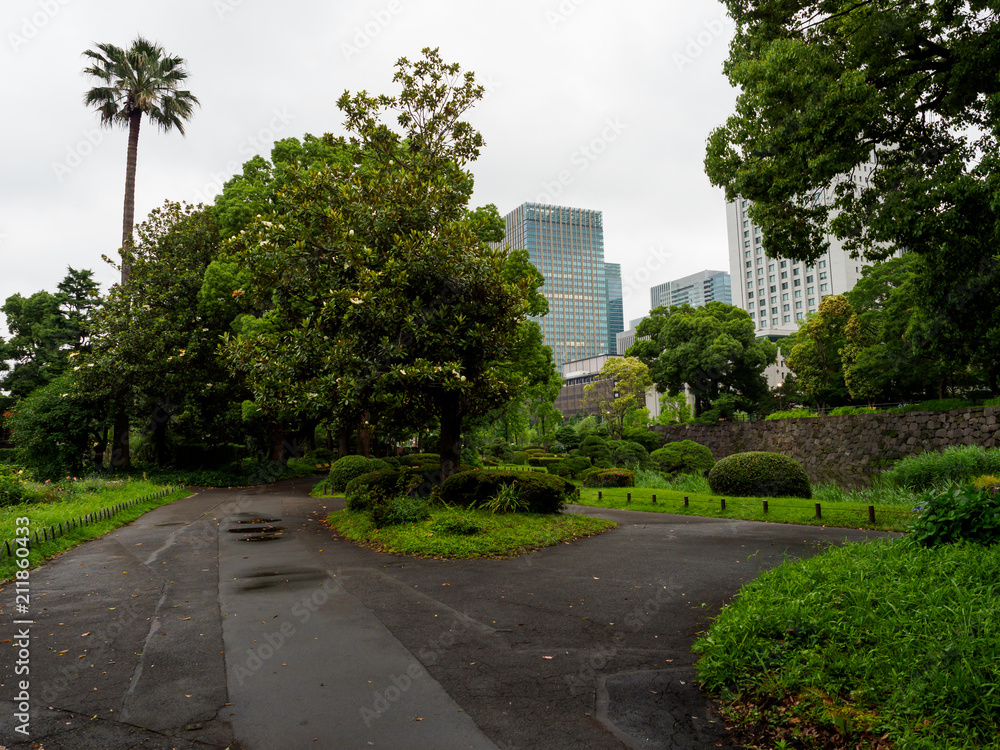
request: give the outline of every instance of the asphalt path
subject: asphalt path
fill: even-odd
[[[97,540],[82,545],[31,572],[30,735],[17,733],[17,631],[13,585],[0,588],[0,640],[12,647],[0,651],[0,749],[89,750],[266,750],[394,748],[412,749],[649,748],[680,750],[736,747],[696,683],[691,643],[743,583],[785,560],[810,556],[834,544],[883,536],[868,532],[578,507],[571,511],[617,520],[620,527],[597,537],[551,547],[510,560],[434,560],[382,555],[335,537],[322,518],[343,503],[308,497],[313,480],[293,480],[259,488],[197,491]]]

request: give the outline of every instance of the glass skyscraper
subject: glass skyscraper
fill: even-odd
[[[623,354],[616,351],[616,335],[624,330],[623,303],[621,272],[620,264],[614,263],[605,263],[605,270],[607,294],[608,336],[608,352],[612,354]]]
[[[544,343],[552,348],[557,366],[566,362],[613,352],[614,334],[609,335],[609,310],[610,300],[604,256],[603,217],[600,211],[541,204],[528,202],[521,205],[505,217],[506,229],[505,242],[513,249],[527,249],[531,262],[546,279],[541,291],[549,303],[549,314],[536,319],[542,329]],[[618,276],[616,295],[619,319],[621,315],[621,292],[620,271],[616,266],[612,273]]]
[[[719,301],[732,305],[731,278],[727,272],[707,270],[674,281],[670,281],[650,288],[651,309],[664,306],[688,304],[692,307],[701,307],[712,301]]]

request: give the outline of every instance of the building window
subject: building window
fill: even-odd
[[[783,271],[780,275],[782,279],[787,279],[788,277],[788,273],[787,271]]]
[[[803,314],[802,312],[798,312],[797,314],[796,312],[796,320],[802,320],[803,318]]]
[[[777,279],[776,278],[774,274],[770,274],[768,278],[769,282],[773,282]]]
[[[769,264],[768,269],[770,271],[774,271],[775,269],[775,265],[776,264],[773,263]]]
[[[751,268],[752,266],[752,261],[748,260],[744,263],[747,268]]]
[[[800,274],[800,268],[794,268],[793,271],[793,276],[796,276]]]
[[[802,294],[801,290],[795,290],[794,295],[795,298],[801,298]]]
[[[819,276],[820,280],[823,280],[828,278],[827,272],[820,272]]]
[[[786,268],[787,266],[787,260],[782,260],[780,263],[780,267],[782,268]]]
[[[782,294],[782,301],[786,301],[789,299],[789,295],[787,292]]]
[[[749,250],[745,251],[745,258],[750,258],[751,254]]]
[[[795,307],[796,309],[800,309],[802,308],[802,304],[801,300],[795,302]]]
[[[781,286],[783,290],[788,289],[788,282],[782,282]]]
[[[784,315],[783,318],[783,322],[788,323],[792,320],[791,319],[790,315]]]
[[[809,298],[808,300],[808,304],[810,308],[814,307],[815,305],[815,298]]]
[[[755,251],[756,256],[757,255],[761,255],[762,251],[762,249],[761,247],[757,247]]]
[[[748,298],[752,299],[754,297],[754,293],[751,289],[749,292],[748,290]]]
[[[749,224],[748,220],[744,220],[743,223],[743,227],[747,227]]]
[[[753,310],[754,308],[755,303],[752,301],[751,300],[748,304],[748,309]]]
[[[782,310],[787,313],[790,309],[790,305],[786,303],[782,306]]]
[[[815,287],[808,287],[807,289],[807,293],[811,295],[812,293],[813,295],[815,291]]]
[[[824,283],[820,285],[820,291],[823,292],[828,291],[828,283]]]
[[[797,287],[801,285],[801,279],[794,279],[793,284],[793,285]]]
[[[777,315],[778,313],[778,309],[777,307],[773,307],[771,310],[772,315]]]
[[[755,244],[760,245],[761,243],[761,238],[760,236],[756,236],[754,242],[755,240]]]
[[[758,276],[762,276],[764,272],[763,267],[758,267],[757,270],[757,274]]]
[[[750,241],[751,240],[747,239],[745,240],[744,241],[744,247],[749,247],[750,245]]]
[[[773,319],[772,317],[772,325],[773,327],[777,327],[779,325],[777,316],[776,318],[775,316]]]
[[[777,291],[777,287],[775,285],[771,285],[768,290],[772,293],[773,293]]]
[[[827,260],[821,260],[818,264],[819,269],[820,268],[826,268],[827,264]]]
[[[747,279],[751,279],[752,277],[752,271],[747,270],[746,275]]]
[[[751,311],[749,314],[751,318],[751,319],[755,319],[755,312]]]
[[[809,283],[813,283],[814,279],[815,278],[811,275],[808,275],[806,278],[806,282]]]

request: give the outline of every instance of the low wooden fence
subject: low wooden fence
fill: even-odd
[[[33,531],[27,538],[27,543],[28,548],[40,543],[49,541],[65,535],[71,531],[114,516],[127,508],[165,496],[178,489],[170,486],[157,492],[76,517],[67,521],[47,526],[42,529]],[[15,548],[21,543],[14,540],[7,540],[0,547],[0,561],[5,557],[13,557]]]

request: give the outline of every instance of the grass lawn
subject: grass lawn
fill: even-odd
[[[17,517],[28,517],[31,533],[57,523],[63,523],[88,513],[92,513],[126,501],[149,495],[162,490],[163,486],[143,481],[126,481],[98,492],[77,495],[67,499],[18,505],[0,508],[0,542],[15,539]],[[190,490],[178,489],[170,494],[128,507],[112,517],[94,522],[82,527],[75,527],[64,536],[34,545],[28,558],[33,568],[51,558],[87,540],[99,537],[134,520],[155,508],[191,494]],[[0,563],[0,581],[10,580],[18,568],[14,559],[5,555]]]
[[[725,518],[853,528],[865,528],[902,531],[906,529],[913,514],[909,508],[895,505],[876,506],[876,524],[869,523],[868,504],[847,502],[821,503],[821,518],[816,518],[816,501],[797,498],[767,498],[768,512],[764,514],[763,498],[741,498],[725,497],[726,509],[722,511],[721,496],[703,493],[641,488],[614,488],[598,489],[582,488],[578,504],[588,506]],[[683,505],[685,495],[689,498],[688,506]],[[631,502],[627,501],[627,494],[631,493]],[[655,493],[656,503],[651,502]]]
[[[727,701],[727,718],[750,734],[749,748],[891,748],[913,750],[1000,749],[1000,613],[997,596],[1000,591],[1000,545],[951,544],[929,550],[905,539],[846,545],[806,560],[783,564],[744,586],[736,599],[726,606],[694,648],[701,656],[697,669],[704,688]]]
[[[614,522],[571,514],[531,514],[527,513],[495,514],[485,511],[432,507],[429,520],[377,529],[366,515],[342,510],[331,513],[325,521],[343,537],[373,548],[379,552],[437,558],[503,558],[517,556],[532,550],[597,534],[617,526]]]

